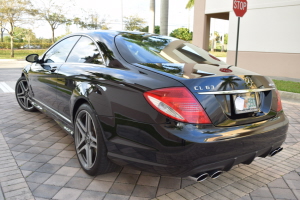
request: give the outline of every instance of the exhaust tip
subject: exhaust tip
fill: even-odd
[[[269,156],[273,156],[277,154],[278,153],[284,149],[281,147],[280,147],[274,150],[269,153]]]
[[[277,154],[278,153],[284,149],[281,147],[280,146],[277,150]]]
[[[195,181],[200,182],[201,182],[207,179],[209,175],[208,173],[200,173],[202,174],[198,174],[190,176],[188,177]]]
[[[224,171],[216,171],[214,172],[209,176],[213,179],[215,179],[219,177],[223,172]]]
[[[209,173],[204,173],[202,174],[198,177],[196,181],[199,182],[201,182],[207,179],[209,175],[207,174]]]
[[[269,155],[272,157],[273,156],[277,154],[278,152],[276,149],[272,151],[271,151]]]

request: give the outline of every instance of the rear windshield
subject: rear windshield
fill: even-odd
[[[180,63],[219,64],[226,64],[210,54],[204,50],[188,42],[184,41],[174,38],[165,36],[145,34],[136,34],[124,33],[116,37],[116,45],[123,58],[130,63]]]

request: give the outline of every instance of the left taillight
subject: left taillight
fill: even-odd
[[[282,110],[282,104],[280,95],[278,90],[276,90],[277,100],[277,107],[276,111],[278,112]]]
[[[151,106],[159,112],[170,118],[183,122],[201,124],[211,124],[211,122],[205,111],[199,103],[186,87],[174,87],[172,88],[166,88],[148,91],[144,93],[144,96]]]

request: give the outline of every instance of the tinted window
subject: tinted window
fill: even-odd
[[[58,43],[47,52],[44,58],[45,63],[54,63],[65,62],[67,57],[68,56],[70,51],[74,45],[78,40],[81,37],[79,36],[72,36],[74,37],[70,37],[63,40]]]
[[[204,50],[188,42],[176,39],[171,37],[154,35],[144,34],[131,34],[125,33],[116,37],[116,45],[122,56],[127,62],[132,63],[190,63],[197,64],[195,63],[204,64],[225,64],[225,63],[211,55]]]
[[[82,37],[77,43],[70,54],[67,60],[67,62],[86,63],[99,64],[103,64],[103,60],[99,51],[97,47],[94,42],[90,39],[86,37]]]

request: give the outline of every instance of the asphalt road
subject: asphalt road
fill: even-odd
[[[5,93],[13,93],[14,91],[15,86],[16,82],[19,78],[21,74],[22,70],[22,68],[29,62],[21,61],[12,61],[0,60],[0,94]]]

